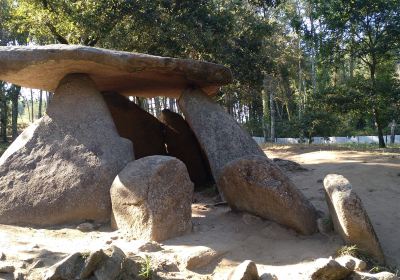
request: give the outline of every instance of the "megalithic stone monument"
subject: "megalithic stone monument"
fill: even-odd
[[[253,193],[253,185],[258,183],[246,177],[232,181],[239,185],[230,190],[228,181],[221,183],[220,175],[229,173],[231,169],[225,170],[230,163],[250,156],[266,158],[264,153],[241,126],[211,99],[220,87],[233,81],[230,70],[224,66],[200,61],[162,57],[79,46],[63,45],[0,47],[0,79],[21,86],[46,90],[55,93],[46,115],[36,123],[27,128],[0,158],[0,223],[13,224],[33,224],[42,225],[81,221],[85,219],[103,221],[111,218],[110,186],[115,177],[134,157],[134,143],[119,136],[115,123],[128,118],[112,118],[101,93],[117,93],[121,95],[147,97],[163,96],[176,98],[208,161],[215,181],[225,186],[221,191],[243,190],[254,196],[268,196],[268,192]],[[311,221],[307,229],[299,231],[308,234],[315,231],[315,210],[297,190],[293,198],[301,200],[295,205],[307,205],[301,212]],[[287,179],[279,168],[273,168],[275,180],[271,186],[266,181],[262,187],[272,188]],[[235,209],[252,212],[251,208],[242,210],[233,195],[228,203]],[[263,174],[258,178],[269,178],[269,168],[264,168],[260,164]],[[290,227],[284,220],[267,215],[263,218],[271,219]],[[267,212],[292,211],[289,207]],[[130,137],[134,138],[134,132],[130,131]],[[285,204],[275,203],[277,208]],[[269,201],[260,197],[258,201]],[[247,184],[240,185],[244,179]],[[260,215],[265,212],[254,213]]]

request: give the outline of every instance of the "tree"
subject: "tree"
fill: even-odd
[[[378,133],[380,147],[385,147],[384,137],[383,139],[384,118],[382,116],[382,103],[383,99],[379,92],[379,86],[377,83],[377,72],[382,64],[399,48],[400,32],[400,14],[398,10],[398,0],[376,0],[374,1],[362,0],[349,1],[345,0],[329,0],[327,1],[319,1],[319,13],[324,23],[332,33],[337,35],[342,41],[336,45],[341,46],[337,51],[342,55],[348,54],[353,58],[359,59],[366,67],[369,73],[368,82],[368,86],[363,97],[370,106],[368,110],[373,116]]]

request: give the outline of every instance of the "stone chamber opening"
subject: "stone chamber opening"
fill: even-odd
[[[147,112],[127,97],[116,92],[102,92],[103,97],[107,105],[120,136],[130,140],[133,145],[135,159],[141,158],[154,155],[165,155],[174,157],[182,161],[187,167],[190,178],[195,186],[195,191],[202,191],[215,184],[208,160],[191,128],[181,115],[167,109],[163,110],[158,118]]]

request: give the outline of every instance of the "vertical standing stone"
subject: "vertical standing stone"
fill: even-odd
[[[82,74],[72,74],[66,76],[60,83],[50,104],[46,115],[36,123],[26,129],[0,158],[0,223],[11,224],[28,224],[45,225],[79,221],[86,219],[101,221],[108,221],[111,211],[111,204],[109,192],[112,183],[115,177],[133,157],[132,143],[128,140],[120,137],[105,103],[100,93],[89,76]]]
[[[358,195],[352,190],[352,186],[346,178],[340,175],[334,174],[328,174],[324,180],[324,184],[328,206],[332,217],[335,230],[339,233],[346,243],[350,245],[355,245],[362,251],[368,254],[381,264],[385,263],[385,259],[377,236],[361,201]]]
[[[210,173],[208,163],[193,132],[181,115],[166,109],[161,112],[160,120],[165,124],[165,141],[169,155],[180,159],[186,166],[189,172],[190,178],[195,185],[195,189],[199,190],[203,188],[212,181],[212,177]]]
[[[208,159],[214,179],[217,181],[224,166],[231,161],[249,155],[254,155],[265,156],[264,152],[246,131],[228,114],[220,106],[214,102],[199,89],[187,89],[182,94],[179,100],[179,105],[184,115],[186,120],[195,134]]]

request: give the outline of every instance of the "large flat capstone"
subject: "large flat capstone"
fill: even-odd
[[[115,177],[133,157],[133,149],[130,141],[119,136],[113,121],[102,96],[91,79],[87,75],[73,74],[67,76],[61,81],[49,106],[46,115],[36,123],[27,128],[7,150],[0,159],[0,223],[11,224],[25,224],[46,225],[79,221],[87,219],[99,221],[105,221],[109,219],[111,211],[111,201],[108,193]]]
[[[125,95],[143,96],[148,97],[159,96],[165,96],[178,98],[182,91],[189,86],[196,86],[201,88],[210,95],[214,95],[220,86],[231,82],[232,78],[230,70],[224,66],[207,62],[185,59],[181,59],[118,51],[90,47],[71,45],[49,45],[41,46],[0,47],[0,59],[1,63],[0,74],[0,79],[9,82],[25,87],[43,89],[49,91],[54,91],[63,77],[68,74],[75,73],[84,73],[89,75],[99,91],[113,91]]]

